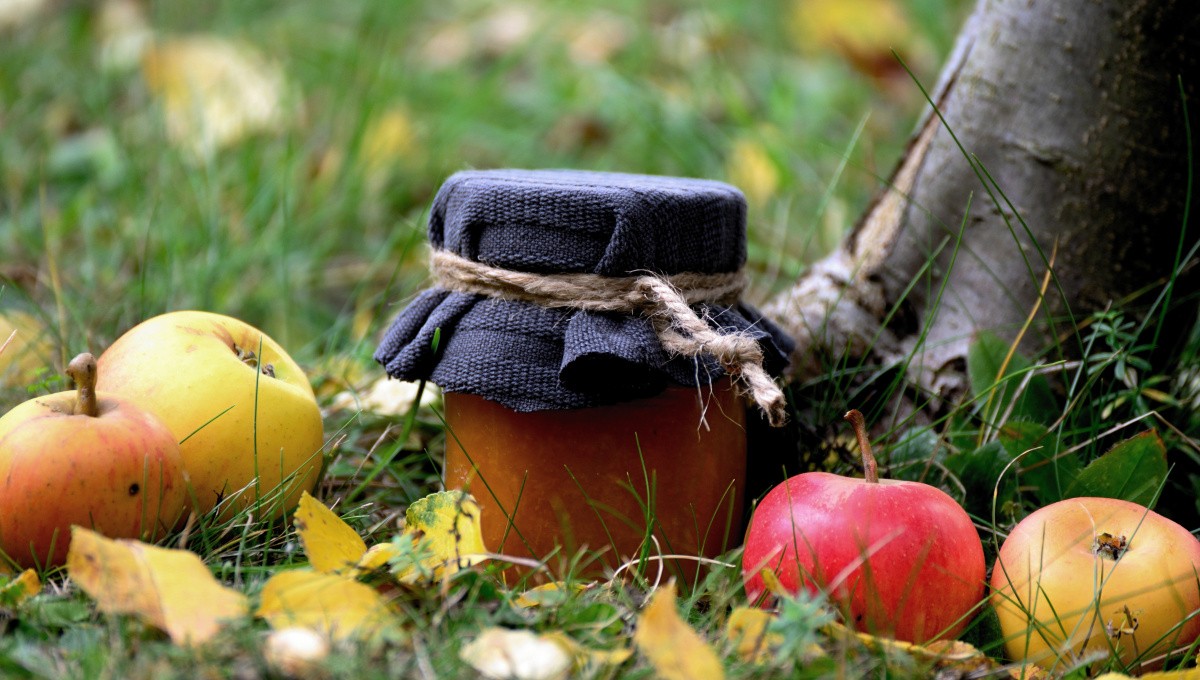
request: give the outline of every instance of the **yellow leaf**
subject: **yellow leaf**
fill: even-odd
[[[773,570],[765,566],[760,572],[765,587],[767,591],[778,597],[784,597],[789,595],[788,591],[782,584]]]
[[[1170,671],[1164,671],[1145,673],[1139,676],[1142,680],[1200,680],[1200,669],[1194,668]],[[1117,677],[1129,677],[1115,674],[1108,675],[1117,675]],[[1107,677],[1107,676],[1100,676],[1097,680]]]
[[[357,532],[327,507],[305,491],[300,498],[293,520],[297,533],[312,567],[319,572],[331,574],[351,572],[367,551],[367,546]]]
[[[459,657],[486,678],[532,680],[556,680],[568,677],[573,665],[571,652],[556,640],[535,634],[529,631],[492,627],[484,630],[460,650]]]
[[[531,608],[551,604],[558,604],[571,594],[576,594],[585,590],[588,586],[578,583],[570,584],[570,592],[567,592],[567,584],[563,582],[553,582],[541,585],[524,592],[514,600],[514,605],[520,608]]]
[[[244,595],[217,582],[198,556],[188,551],[161,548],[131,540],[111,540],[84,528],[74,526],[67,561],[67,569],[71,579],[95,600],[100,610],[112,614],[132,614],[149,624],[164,630],[175,643],[195,645],[211,639],[226,621],[243,616],[249,611]]]
[[[886,655],[897,654],[907,655],[923,663],[932,665],[933,669],[963,676],[990,675],[1001,670],[1000,664],[990,658],[968,643],[956,640],[936,640],[923,646],[851,630],[842,624],[834,622],[826,625],[822,630],[832,639],[843,642],[856,641],[869,649]],[[1024,680],[1037,680],[1047,677],[1041,670],[1033,666],[1026,666],[1022,672]]]
[[[677,611],[675,586],[673,582],[657,590],[639,616],[634,638],[637,649],[653,666],[658,676],[667,680],[721,680],[724,676],[724,669],[715,651],[689,626],[680,617]]]
[[[735,608],[730,614],[725,631],[726,638],[733,644],[739,657],[748,662],[759,664],[767,662],[784,639],[780,633],[768,632],[768,626],[776,618],[774,614],[760,608],[743,606]]]
[[[396,618],[384,597],[376,590],[347,576],[321,573],[305,569],[275,573],[264,586],[256,615],[267,620],[271,627],[278,630],[295,627],[315,629],[335,640],[373,637],[396,623]]]
[[[204,155],[235,142],[252,133],[277,129],[285,123],[284,101],[287,87],[282,71],[251,48],[211,36],[197,36],[162,41],[146,49],[142,56],[142,73],[148,87],[161,101],[169,137],[178,144]]]
[[[552,631],[542,634],[542,638],[554,641],[568,651],[574,659],[574,667],[579,675],[590,677],[597,675],[594,671],[600,667],[619,666],[625,663],[633,654],[633,649],[629,647],[620,647],[612,649],[594,649],[583,646],[565,633],[561,631]]]
[[[417,136],[415,127],[408,112],[402,108],[393,108],[385,112],[370,123],[363,134],[360,149],[360,157],[364,172],[369,177],[378,177],[399,161],[412,154],[416,150]]]
[[[18,576],[10,580],[0,588],[0,604],[9,607],[16,607],[39,593],[41,589],[41,583],[35,570],[27,569]]]
[[[391,560],[401,552],[393,542],[374,545],[366,552],[355,566],[354,576],[368,572],[380,570],[389,567]]]
[[[413,503],[406,512],[406,522],[405,533],[414,536],[418,541],[422,558],[420,567],[433,573],[435,578],[450,574],[488,559],[488,552],[483,542],[480,523],[481,509],[472,496],[458,490],[450,490],[429,495]],[[396,575],[402,581],[410,581],[418,577],[420,569],[414,565]]]
[[[766,147],[755,139],[743,138],[736,141],[729,153],[726,165],[726,174],[729,181],[743,191],[751,204],[760,206],[773,196],[778,190],[780,182],[779,172]]]
[[[914,33],[902,5],[893,0],[795,0],[791,21],[792,32],[796,42],[802,49],[820,52],[837,52],[857,69],[869,75],[876,75],[896,66],[891,53],[894,48],[903,54],[908,44],[914,42]]]

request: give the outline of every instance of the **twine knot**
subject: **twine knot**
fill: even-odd
[[[504,269],[467,259],[444,250],[434,250],[431,259],[431,269],[439,286],[452,291],[503,299],[524,301],[547,307],[564,307],[593,311],[641,314],[649,318],[664,349],[672,356],[714,356],[742,392],[751,398],[774,427],[786,423],[786,399],[779,387],[763,367],[764,354],[757,341],[746,333],[717,331],[691,308],[701,302],[729,305],[736,303],[746,280],[740,272],[711,274],[688,272],[672,275],[647,274],[624,277],[613,277],[582,273],[541,274]]]

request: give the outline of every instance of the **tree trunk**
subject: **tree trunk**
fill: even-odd
[[[1068,354],[1080,345],[1071,333],[1080,319],[1109,305],[1127,306],[1133,296],[1150,289],[1137,303],[1149,303],[1176,267],[1181,238],[1185,248],[1195,239],[1184,231],[1190,164],[1183,93],[1194,94],[1200,72],[1200,7],[1192,0],[981,0],[967,23],[931,97],[943,117],[929,111],[889,184],[836,251],[812,266],[793,287],[773,300],[766,310],[799,339],[793,369],[796,378],[816,377],[829,358],[848,354],[878,365],[906,365],[908,378],[928,400],[916,404],[917,410],[934,411],[960,397],[967,386],[965,359],[972,337],[986,328],[1012,341],[1032,314],[1035,322],[1022,341],[1026,351],[1058,347]],[[1051,280],[1042,305],[1036,302],[1055,247]],[[1186,322],[1163,330],[1162,339],[1179,338]],[[1173,299],[1183,297],[1181,279]]]

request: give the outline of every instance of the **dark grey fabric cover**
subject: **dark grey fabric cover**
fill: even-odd
[[[582,272],[613,276],[685,272],[720,273],[740,270],[745,260],[745,201],[740,191],[727,184],[708,180],[560,170],[461,171],[448,179],[435,198],[428,226],[431,245],[493,266],[522,271],[548,273]],[[546,308],[434,288],[422,293],[402,311],[386,334],[374,356],[391,376],[406,380],[427,379],[448,391],[477,394],[519,411],[588,407],[655,394],[670,384],[707,385],[725,374],[713,358],[667,357],[649,321],[641,316]],[[716,328],[748,332],[760,340],[766,355],[765,367],[776,376],[785,368],[793,341],[745,303],[728,308],[702,304],[694,308]]]

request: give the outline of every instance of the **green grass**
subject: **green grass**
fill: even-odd
[[[831,51],[798,47],[790,30],[791,2],[557,1],[499,6],[479,0],[397,3],[380,0],[154,4],[147,18],[159,36],[210,34],[253,44],[284,70],[291,88],[286,122],[200,158],[169,140],[158,101],[137,69],[104,70],[98,62],[97,19],[90,3],[66,3],[19,27],[0,30],[0,315],[28,312],[41,321],[49,349],[44,368],[0,375],[0,407],[66,386],[54,371],[79,350],[99,351],[141,319],[169,310],[199,307],[245,319],[279,340],[310,373],[325,410],[331,445],[320,494],[372,542],[387,540],[407,504],[437,489],[444,430],[438,413],[426,407],[398,417],[331,408],[336,391],[365,387],[382,374],[370,360],[377,336],[425,280],[424,219],[431,197],[447,174],[470,167],[566,167],[745,180],[736,160],[757,152],[770,181],[750,188],[750,299],[759,303],[834,245],[890,170],[924,101],[902,70],[873,80]],[[1057,390],[1028,375],[1034,363],[1019,357],[1002,369],[994,351],[978,352],[970,401],[933,426],[898,429],[880,471],[941,485],[969,509],[987,539],[989,559],[1012,522],[1066,489],[1030,485],[1018,457],[1033,441],[1047,452],[1026,457],[1056,468],[1067,455],[1082,467],[1145,427],[1158,426],[1175,467],[1162,485],[1159,507],[1190,527],[1200,523],[1193,490],[1200,488],[1200,453],[1188,438],[1200,431],[1185,385],[1151,362],[1154,329],[1116,309],[1088,319],[1078,337],[1084,360],[1063,365]],[[626,635],[646,594],[646,580],[570,594],[555,606],[523,611],[511,606],[512,593],[487,569],[461,573],[444,588],[404,591],[396,603],[411,624],[398,639],[336,650],[327,665],[335,678],[467,674],[456,655],[464,642],[488,624],[562,631],[594,647],[612,647]],[[241,622],[203,650],[182,650],[129,618],[101,616],[55,572],[45,593],[24,606],[0,609],[0,675],[16,677],[191,677],[206,668],[220,675],[269,676],[261,649],[263,623]],[[740,662],[719,635],[731,608],[745,599],[737,569],[716,569],[681,596],[681,611],[719,648],[733,677],[923,675],[930,670],[922,661],[836,642],[818,630],[822,618],[802,602],[785,606],[786,650],[763,667]],[[289,526],[247,521],[244,515],[227,522],[205,517],[183,539],[220,577],[254,597],[270,573],[305,562]],[[810,406],[804,463],[845,473],[855,460],[840,412],[882,402],[898,385],[897,374],[832,365],[826,380],[792,388]],[[904,56],[921,82],[931,83],[968,3],[957,0],[908,2],[912,26]],[[400,112],[413,131],[406,147],[371,165],[370,129],[388,111]],[[581,33],[599,23],[622,37],[608,59],[590,62],[571,57]],[[1000,654],[994,622],[985,609],[966,637],[990,653]],[[594,677],[652,677],[648,665],[635,659],[616,671],[598,670]],[[520,20],[539,27],[509,44],[502,37]],[[1200,365],[1198,339],[1184,357],[1184,374]],[[821,660],[803,653],[814,640],[832,652]]]

